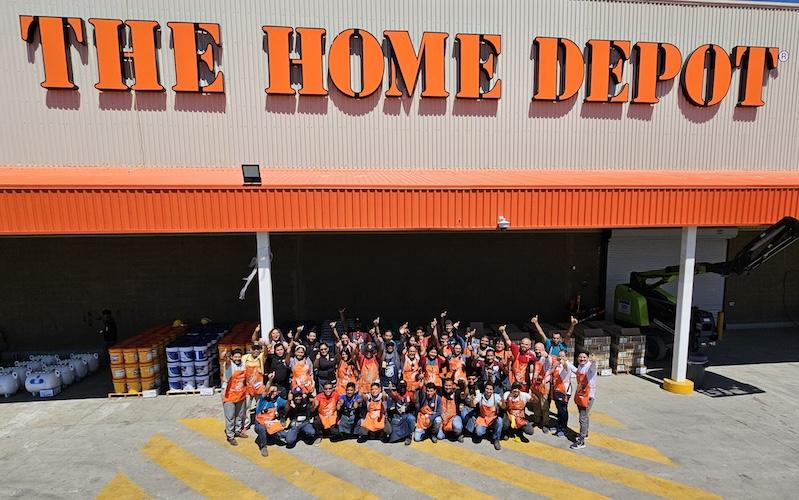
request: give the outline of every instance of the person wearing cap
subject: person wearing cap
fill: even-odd
[[[387,440],[391,433],[391,425],[387,413],[389,408],[390,400],[383,391],[380,383],[376,382],[371,385],[369,394],[364,398],[364,417],[359,421],[358,435],[359,433],[358,442],[363,443],[371,437],[380,437],[383,441]]]
[[[320,444],[322,437],[328,437],[332,440],[336,440],[339,436],[338,418],[336,406],[340,396],[334,389],[332,381],[327,381],[322,384],[322,389],[316,396],[316,415],[313,420],[313,425],[316,432],[316,439],[315,444]]]
[[[411,444],[412,439],[416,424],[414,398],[412,392],[408,391],[407,383],[403,380],[399,380],[396,390],[392,390],[390,394],[392,403],[389,407],[389,419],[391,426],[391,433],[387,442],[392,443],[403,441],[406,446]]]
[[[533,424],[527,420],[525,413],[525,409],[531,397],[529,393],[521,391],[521,385],[518,381],[511,385],[511,390],[505,393],[503,397],[504,405],[507,411],[506,417],[503,421],[504,439],[515,433],[522,442],[526,443],[530,441],[525,435],[533,435]]]
[[[442,399],[437,393],[437,388],[434,383],[428,382],[423,388],[418,391],[417,400],[417,404],[418,412],[416,420],[416,427],[414,433],[414,441],[421,441],[428,435],[432,443],[436,443],[438,439],[438,434],[442,421]]]
[[[349,382],[346,386],[346,392],[340,396],[336,406],[339,413],[339,432],[343,438],[356,436],[358,419],[363,401],[361,395],[357,392],[355,383]]]
[[[292,390],[289,401],[287,415],[291,422],[288,429],[286,430],[285,441],[288,448],[293,448],[301,435],[306,442],[313,441],[316,435],[316,431],[312,422],[312,416],[316,408],[317,400],[298,386]]]
[[[373,383],[380,383],[380,361],[383,355],[382,350],[382,344],[376,345],[370,341],[364,344],[363,352],[356,348],[357,355],[356,356],[359,373],[358,382],[358,390],[365,399],[370,392],[370,388]],[[373,321],[374,328],[370,331],[379,337],[379,317]]]
[[[382,347],[382,356],[380,368],[380,382],[383,388],[396,387],[398,383],[400,374],[401,359],[396,347],[396,343],[390,339],[388,341],[378,340]]]
[[[474,421],[476,417],[476,398],[480,391],[479,384],[479,375],[475,370],[471,369],[467,373],[467,381],[461,396],[463,405],[460,409],[461,420],[465,430],[469,433],[474,433]]]
[[[256,416],[255,431],[257,435],[255,443],[259,448],[262,456],[268,456],[268,451],[267,446],[270,440],[278,439],[285,442],[287,437],[285,427],[281,418],[285,413],[287,402],[284,398],[279,395],[278,388],[271,384],[271,379],[275,375],[270,373],[270,379],[267,383],[265,392],[258,401],[256,408]],[[232,446],[238,443],[231,442]]]
[[[294,350],[294,355],[291,359],[289,365],[292,376],[291,388],[293,392],[296,388],[300,388],[303,392],[308,394],[315,393],[315,386],[313,370],[313,363],[310,359],[306,357],[306,347],[300,343],[293,344]],[[302,327],[298,327],[298,333],[300,332]]]

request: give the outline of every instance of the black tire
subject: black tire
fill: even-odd
[[[663,339],[657,336],[651,335],[647,336],[646,351],[646,357],[653,360],[660,361],[666,357],[668,351],[668,347]]]

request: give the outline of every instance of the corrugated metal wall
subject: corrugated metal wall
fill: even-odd
[[[709,169],[796,169],[799,65],[799,11],[767,8],[571,0],[513,0],[499,3],[471,0],[372,2],[361,0],[322,1],[202,0],[79,0],[68,2],[6,0],[0,3],[0,59],[3,63],[3,89],[0,93],[0,163],[56,165],[233,165],[249,162],[288,167],[381,167]],[[418,97],[399,101],[376,96],[355,102],[332,90],[328,98],[266,97],[267,62],[261,25],[326,27],[329,44],[339,31],[356,26],[379,36],[384,29],[408,29],[416,42],[424,30],[449,32],[447,55],[447,86],[454,97],[456,82],[452,46],[456,33],[494,33],[503,35],[497,74],[503,81],[503,98],[497,103],[454,100],[421,102]],[[677,84],[663,84],[664,98],[656,107],[584,104],[581,98],[561,104],[530,104],[534,71],[530,56],[534,36],[564,36],[582,45],[591,37],[675,43],[686,57],[700,43],[717,43],[729,50],[740,44],[778,46],[794,55],[769,77],[765,92],[766,106],[757,110],[739,110],[734,107],[739,72],[734,73],[731,95],[717,108],[699,110],[683,100]],[[222,63],[228,92],[223,96],[176,96],[171,90],[163,94],[100,93],[92,87],[97,80],[95,47],[73,51],[74,75],[80,92],[47,91],[38,86],[43,78],[40,49],[34,52],[19,38],[19,14],[158,20],[162,25],[160,65],[163,86],[175,84],[168,21],[220,22],[224,49]]]

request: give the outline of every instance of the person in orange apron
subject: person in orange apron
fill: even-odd
[[[423,390],[418,390],[417,401],[418,412],[416,420],[416,427],[414,433],[414,441],[422,441],[428,434],[432,443],[436,443],[438,439],[438,435],[442,420],[442,403],[441,398],[437,393],[437,388],[431,381],[425,385]]]
[[[585,352],[581,352],[578,356],[578,365],[575,372],[577,381],[577,387],[574,396],[574,400],[579,412],[580,433],[570,447],[572,449],[580,449],[585,447],[585,441],[588,435],[589,427],[589,414],[594,401],[596,388],[597,366],[595,357]]]
[[[389,412],[391,428],[391,433],[388,439],[389,443],[397,442],[403,439],[406,446],[410,445],[415,428],[416,422],[414,397],[407,389],[407,385],[404,380],[399,380],[396,391],[391,392],[391,401],[388,408]]]
[[[525,435],[533,435],[533,427],[532,423],[528,421],[525,413],[525,409],[532,396],[528,393],[521,391],[521,384],[517,382],[511,385],[511,390],[507,392],[503,395],[503,400],[507,413],[503,421],[504,432],[503,439],[508,439],[511,434],[516,434],[522,442],[526,443],[530,441]]]
[[[340,394],[334,390],[332,382],[326,381],[322,386],[322,390],[316,397],[316,408],[317,414],[313,420],[313,425],[316,432],[316,440],[314,444],[319,444],[324,436],[328,436],[332,442],[339,437],[339,430],[337,425],[338,417],[336,407]]]
[[[245,377],[247,389],[247,397],[245,405],[245,414],[249,414],[249,420],[245,427],[248,430],[255,422],[255,405],[259,396],[263,394],[265,390],[264,379],[264,365],[265,357],[261,343],[253,343],[250,347],[250,352],[246,354],[241,358],[245,366]]]
[[[342,438],[350,437],[356,435],[358,419],[363,401],[361,395],[357,392],[355,382],[349,382],[346,387],[346,392],[340,396],[337,402],[337,409],[339,413],[339,430]]]
[[[420,388],[422,376],[421,369],[421,361],[416,345],[411,345],[407,348],[407,352],[404,357],[402,378],[406,382],[408,391],[414,393]]]
[[[286,410],[287,401],[278,395],[278,387],[267,384],[266,393],[260,397],[256,407],[256,416],[255,431],[257,435],[255,442],[260,449],[262,457],[268,456],[267,443],[271,440],[277,438],[283,441],[286,439],[286,433],[284,425],[279,416]]]
[[[540,425],[543,432],[548,433],[549,431],[550,386],[551,358],[544,350],[544,344],[539,342],[535,344],[534,350],[535,356],[534,360],[531,364],[530,373],[530,405],[534,415],[536,425]]]
[[[448,366],[447,373],[447,378],[454,381],[455,385],[463,389],[465,386],[467,380],[466,373],[467,360],[463,353],[463,347],[457,343],[452,346],[452,356],[447,361]]]
[[[499,416],[499,412],[503,407],[502,399],[499,395],[494,393],[494,384],[488,383],[484,385],[484,389],[477,399],[478,416],[475,421],[474,428],[474,435],[478,443],[486,434],[490,432],[491,440],[496,450],[501,450],[500,440],[503,427],[503,419]]]
[[[509,383],[519,382],[522,386],[522,390],[526,392],[528,390],[529,378],[529,365],[534,360],[535,356],[532,350],[532,342],[530,338],[525,338],[520,341],[519,345],[512,343],[506,331],[506,325],[500,325],[499,331],[506,345],[510,347],[513,356],[510,368],[508,374]]]
[[[376,382],[370,386],[370,391],[364,400],[365,412],[363,419],[360,422],[358,432],[359,432],[358,443],[365,443],[370,436],[380,436],[385,443],[391,433],[391,425],[387,417],[388,405],[388,397],[383,391],[380,383]]]
[[[300,343],[295,346],[295,354],[290,363],[290,367],[292,374],[291,389],[300,388],[304,393],[309,394],[315,393],[315,384],[313,374],[313,365],[310,359],[305,357],[306,347]]]
[[[379,383],[380,379],[380,361],[382,358],[382,348],[376,348],[371,342],[366,344],[364,353],[357,356],[358,361],[359,375],[357,384],[359,393],[365,398],[369,395],[371,385],[376,382]]]
[[[557,360],[553,365],[551,369],[551,383],[552,399],[554,400],[557,411],[557,425],[555,433],[556,437],[565,437],[565,433],[568,428],[568,402],[572,393],[572,387],[571,380],[572,374],[576,369],[568,359],[567,350],[561,350],[558,354]]]
[[[438,356],[438,352],[436,346],[432,346],[428,349],[427,356],[422,360],[423,382],[424,385],[431,383],[438,388],[442,387],[442,368],[446,363],[444,358]]]
[[[513,361],[513,353],[510,348],[506,345],[504,339],[498,337],[494,345],[494,351],[495,357],[499,363],[502,372],[509,375]],[[502,382],[503,387],[510,387],[510,383],[507,376]]]
[[[358,376],[358,370],[354,360],[348,350],[343,350],[337,357],[336,382],[336,391],[342,396],[346,391],[347,384],[357,382]]]
[[[456,389],[453,379],[446,379],[441,397],[441,425],[436,438],[443,440],[448,434],[453,437],[459,442],[463,442],[463,423],[460,412],[464,405],[461,391]]]
[[[236,437],[247,438],[245,430],[247,386],[246,385],[246,368],[242,360],[242,353],[240,349],[234,349],[233,351],[224,353],[224,364],[222,385],[223,389],[223,410],[225,421],[225,432],[228,443],[237,446]]]

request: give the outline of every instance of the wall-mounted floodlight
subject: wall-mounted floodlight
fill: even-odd
[[[243,181],[245,185],[250,184],[256,185],[260,185],[262,181],[260,173],[260,166],[257,164],[242,164]]]

